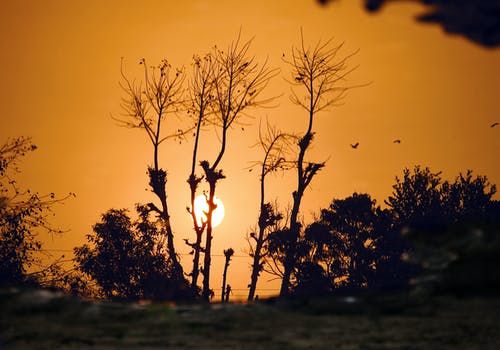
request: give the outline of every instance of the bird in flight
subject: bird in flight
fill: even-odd
[[[496,122],[491,125],[489,126],[492,128],[500,124],[497,122]]]
[[[400,139],[397,139],[392,142],[394,143],[399,143],[397,144],[401,143],[401,140]]]
[[[359,142],[354,143],[356,144],[350,144],[350,145],[353,149],[357,149],[359,145]]]

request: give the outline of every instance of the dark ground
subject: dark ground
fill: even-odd
[[[241,304],[173,306],[162,304],[151,304],[147,305],[91,302],[68,297],[48,291],[10,289],[0,291],[0,349],[284,349],[426,349],[500,349],[500,296],[470,297],[441,296],[417,302],[408,300],[406,296],[382,295],[375,297],[304,299],[284,302],[276,301],[246,305]]]

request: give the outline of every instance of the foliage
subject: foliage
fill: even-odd
[[[497,187],[489,183],[485,176],[474,176],[470,170],[464,174],[460,173],[453,182],[443,181],[439,173],[417,166],[412,171],[404,169],[402,178],[396,178],[392,193],[386,201],[387,209],[380,208],[368,194],[354,194],[344,199],[334,199],[329,207],[321,211],[320,218],[306,227],[296,243],[296,264],[291,277],[291,292],[295,294],[309,294],[328,293],[340,288],[358,289],[405,288],[409,281],[420,290],[462,288],[470,290],[474,288],[494,288],[500,284],[500,278],[494,267],[497,263],[499,249],[500,203],[491,199]],[[292,243],[287,230],[270,233],[267,252],[273,261],[283,264],[288,250]]]
[[[20,159],[28,153],[37,149],[30,138],[20,137],[8,141],[0,147],[0,284],[15,284],[27,282],[34,283],[42,283],[46,276],[45,272],[47,267],[43,268],[37,255],[41,249],[42,245],[37,236],[42,230],[52,233],[62,232],[51,227],[47,220],[53,206],[66,198],[57,199],[54,194],[42,195],[32,192],[28,189],[21,189],[14,178],[15,174],[19,173],[18,163]]]
[[[384,257],[377,252],[377,247],[385,237],[379,233],[383,231],[380,220],[381,212],[380,207],[375,207],[375,201],[367,194],[355,194],[344,199],[334,199],[328,209],[322,209],[320,219],[307,227],[300,241],[301,242],[299,250],[300,261],[294,274],[294,292],[314,294],[321,290],[325,291],[340,287],[357,289],[375,285],[377,262]],[[315,275],[321,282],[321,288],[310,279]]]
[[[132,222],[125,209],[111,209],[102,215],[101,222],[94,225],[92,234],[87,235],[88,244],[75,248],[75,260],[78,270],[90,276],[97,284],[106,298],[115,299],[138,299],[142,298],[166,300],[190,298],[186,280],[179,280],[173,270],[173,264],[165,248],[164,236],[157,222],[150,222],[148,215],[148,208],[138,205],[137,210],[139,217],[136,221]]]
[[[473,177],[471,170],[467,170],[465,174],[460,173],[453,183],[442,180],[440,172],[434,173],[428,168],[422,168],[416,165],[412,172],[408,168],[404,168],[402,180],[396,176],[396,182],[393,186],[393,192],[385,202],[389,207],[394,219],[394,225],[400,229],[405,226],[423,230],[441,230],[447,225],[461,221],[467,221],[482,220],[486,214],[486,209],[496,191],[496,186],[489,183],[485,176],[479,176]]]

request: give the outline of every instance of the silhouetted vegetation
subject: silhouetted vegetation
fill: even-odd
[[[136,206],[139,217],[136,221],[132,221],[124,209],[118,210],[112,209],[102,215],[101,222],[94,225],[92,234],[87,235],[88,244],[75,248],[75,260],[78,270],[92,278],[96,283],[103,297],[111,299],[127,299],[184,300],[192,298],[192,294],[187,282],[179,283],[176,274],[174,263],[165,247],[165,236],[162,230],[162,223],[158,221],[151,221],[149,217],[149,209],[145,206]]]
[[[222,160],[228,145],[228,133],[230,129],[238,124],[250,108],[264,105],[273,99],[262,99],[261,95],[268,83],[277,73],[277,69],[270,69],[266,62],[259,64],[254,57],[247,55],[252,41],[242,42],[240,33],[237,38],[225,51],[216,47],[202,60],[195,60],[195,77],[192,84],[192,98],[190,110],[196,117],[197,129],[191,174],[188,179],[191,191],[191,214],[194,218],[195,232],[197,236],[195,243],[185,242],[194,248],[193,284],[198,271],[197,262],[198,253],[203,248],[204,255],[202,296],[207,301],[213,292],[210,288],[211,249],[213,236],[212,213],[217,208],[214,201],[217,183],[225,177],[222,170],[218,168]],[[207,159],[199,162],[205,176],[201,177],[196,176],[193,170],[196,157],[199,127],[206,122],[214,126],[219,133],[220,145],[217,155],[211,164]],[[206,223],[198,223],[194,215],[194,195],[200,182],[203,177],[208,185],[209,189],[206,195],[208,210],[206,214]],[[206,228],[205,246],[202,248],[200,239],[203,232],[202,227]]]
[[[197,284],[200,269],[200,256],[203,250],[202,245],[203,232],[204,232],[208,221],[199,222],[195,210],[195,201],[198,188],[204,177],[196,174],[197,159],[202,126],[210,125],[210,120],[207,119],[213,111],[213,106],[215,102],[215,96],[213,95],[214,81],[213,77],[216,67],[211,52],[202,58],[195,55],[193,58],[193,76],[189,83],[189,88],[190,96],[187,108],[187,114],[192,116],[194,120],[195,130],[193,134],[194,138],[193,151],[191,166],[191,172],[187,180],[190,188],[190,202],[191,206],[186,208],[191,217],[196,237],[194,243],[185,238],[185,243],[192,248],[193,258],[193,266],[190,274],[191,280],[191,287],[193,291],[199,288]]]
[[[291,293],[297,295],[314,295],[331,293],[339,289],[359,290],[368,289],[406,288],[409,284],[427,293],[437,290],[465,290],[470,291],[492,290],[500,284],[500,275],[496,269],[500,248],[500,214],[498,201],[491,200],[497,188],[488,182],[485,176],[474,176],[470,170],[458,176],[453,182],[443,181],[439,173],[433,173],[430,169],[417,166],[413,170],[405,169],[402,178],[396,177],[393,192],[385,202],[388,208],[382,210],[368,194],[355,194],[344,199],[334,199],[328,209],[322,209],[320,219],[306,227],[297,241],[297,261],[291,277]],[[267,254],[283,264],[290,241],[287,231],[279,231],[270,235]]]
[[[280,170],[287,170],[293,167],[293,163],[290,159],[291,155],[293,142],[297,139],[295,136],[284,133],[273,127],[267,122],[264,131],[261,124],[259,131],[259,139],[257,146],[261,147],[264,153],[263,160],[255,163],[254,166],[260,168],[260,195],[258,224],[257,230],[253,230],[247,238],[250,249],[249,255],[253,259],[249,289],[248,300],[254,300],[258,279],[261,273],[264,269],[264,262],[267,242],[269,233],[277,230],[283,218],[282,214],[278,212],[277,203],[266,202],[266,188],[265,184],[266,176]]]
[[[156,214],[162,223],[161,232],[165,236],[169,256],[173,269],[173,276],[180,284],[184,284],[184,272],[178,258],[174,244],[174,238],[167,201],[167,173],[159,164],[159,155],[160,147],[167,139],[182,139],[192,129],[183,130],[178,128],[173,132],[171,122],[167,124],[167,116],[178,113],[182,105],[184,71],[172,68],[168,61],[164,60],[156,67],[148,67],[145,59],[141,59],[140,63],[144,69],[144,80],[138,84],[128,79],[123,71],[123,65],[121,72],[123,80],[122,88],[126,95],[123,99],[122,105],[124,112],[123,119],[117,119],[121,125],[126,127],[144,129],[153,147],[153,165],[148,167],[149,185],[152,191],[161,203],[160,207],[153,203],[149,203],[142,209]]]
[[[239,37],[224,51],[216,47],[202,58],[195,55],[187,99],[184,88],[184,70],[174,70],[165,59],[156,67],[148,67],[142,58],[139,63],[145,69],[142,84],[129,80],[122,70],[125,116],[120,121],[124,126],[143,129],[152,144],[152,165],[148,166],[149,186],[160,204],[137,205],[137,220],[132,220],[125,209],[109,209],[87,237],[88,243],[74,249],[77,271],[64,271],[57,261],[47,266],[38,266],[41,243],[37,238],[38,231],[59,232],[50,226],[47,219],[53,205],[61,201],[52,194],[42,196],[20,188],[14,179],[19,159],[36,148],[27,137],[11,140],[0,147],[0,284],[15,284],[30,281],[74,294],[116,299],[191,300],[200,298],[208,302],[214,293],[210,286],[211,251],[213,235],[212,219],[217,185],[225,176],[220,166],[229,143],[229,130],[240,124],[251,108],[263,106],[274,99],[261,97],[267,85],[277,72],[248,54],[252,40],[244,42]],[[307,129],[299,136],[286,133],[268,123],[265,128],[260,127],[257,145],[263,149],[263,158],[253,164],[250,170],[259,169],[260,197],[257,225],[248,236],[252,261],[248,300],[254,300],[259,277],[264,270],[281,279],[280,296],[331,294],[340,291],[379,290],[414,287],[414,291],[423,294],[446,290],[489,290],[500,285],[499,273],[495,270],[500,250],[500,204],[492,199],[497,189],[485,176],[474,176],[471,170],[459,174],[453,181],[443,180],[440,173],[419,166],[403,170],[403,177],[396,177],[392,192],[382,207],[367,193],[354,193],[345,199],[333,199],[314,222],[304,223],[300,218],[301,203],[306,190],[326,163],[307,160],[313,142],[315,119],[319,113],[340,102],[351,87],[344,84],[352,69],[347,64],[353,54],[339,57],[342,45],[334,45],[332,41],[320,42],[310,49],[302,36],[300,46],[292,48],[291,56],[283,55],[283,61],[291,68],[292,102],[307,112]],[[184,240],[192,248],[193,266],[187,281],[175,249],[173,232],[167,201],[167,171],[160,167],[160,146],[168,139],[183,140],[192,134],[195,138],[188,180],[191,206],[187,209],[193,221],[195,241]],[[289,210],[280,209],[277,203],[269,200],[265,182],[268,175],[283,170],[294,170],[297,180]],[[205,126],[213,127],[220,138],[213,161],[198,160],[199,140]],[[205,219],[197,219],[194,206],[197,193],[205,181],[209,190],[203,191],[208,207]],[[234,250],[224,250],[226,261],[223,276],[221,301],[227,301],[230,288],[226,282],[228,266]],[[165,123],[169,115],[182,115],[181,129]],[[200,272],[203,276],[202,289],[197,285]]]
[[[45,285],[50,283],[58,260],[48,265],[42,265],[40,258],[42,243],[37,236],[43,231],[54,234],[63,232],[54,228],[49,222],[48,217],[52,212],[53,206],[67,198],[56,198],[54,193],[43,195],[32,192],[28,189],[24,189],[17,183],[15,176],[19,171],[18,164],[22,157],[36,149],[30,138],[21,137],[9,140],[0,147],[0,285],[10,285],[28,283]],[[69,193],[68,197],[74,195]]]
[[[228,302],[229,300],[229,294],[231,290],[230,284],[229,286],[228,284],[226,288],[227,275],[227,271],[230,263],[231,258],[234,254],[234,250],[231,248],[228,249],[223,251],[225,258],[225,262],[224,266],[222,284],[221,301],[224,302]]]
[[[317,173],[325,166],[325,162],[314,162],[306,160],[306,154],[312,143],[314,136],[313,122],[318,113],[331,107],[342,100],[350,87],[345,85],[346,78],[354,69],[348,67],[347,62],[355,54],[351,54],[341,58],[337,57],[343,45],[334,45],[331,40],[324,42],[319,41],[313,48],[308,47],[302,35],[300,46],[293,47],[290,57],[284,56],[283,60],[291,67],[291,78],[290,82],[300,93],[292,89],[291,101],[306,111],[308,121],[306,130],[297,143],[298,153],[295,165],[297,172],[297,187],[292,194],[293,205],[290,214],[287,243],[287,249],[284,253],[282,282],[280,289],[280,295],[285,296],[290,293],[290,278],[295,268],[295,264],[298,260],[298,252],[297,247],[300,235],[301,227],[299,220],[299,213],[302,200],[305,191]]]

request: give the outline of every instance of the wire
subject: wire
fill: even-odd
[[[73,250],[71,249],[41,249],[38,251],[47,252],[73,252]],[[232,255],[231,258],[235,257],[238,258],[252,258],[248,255]],[[225,257],[225,255],[221,254],[211,254],[212,257]],[[193,254],[185,253],[178,253],[178,255],[184,256],[188,256]]]

